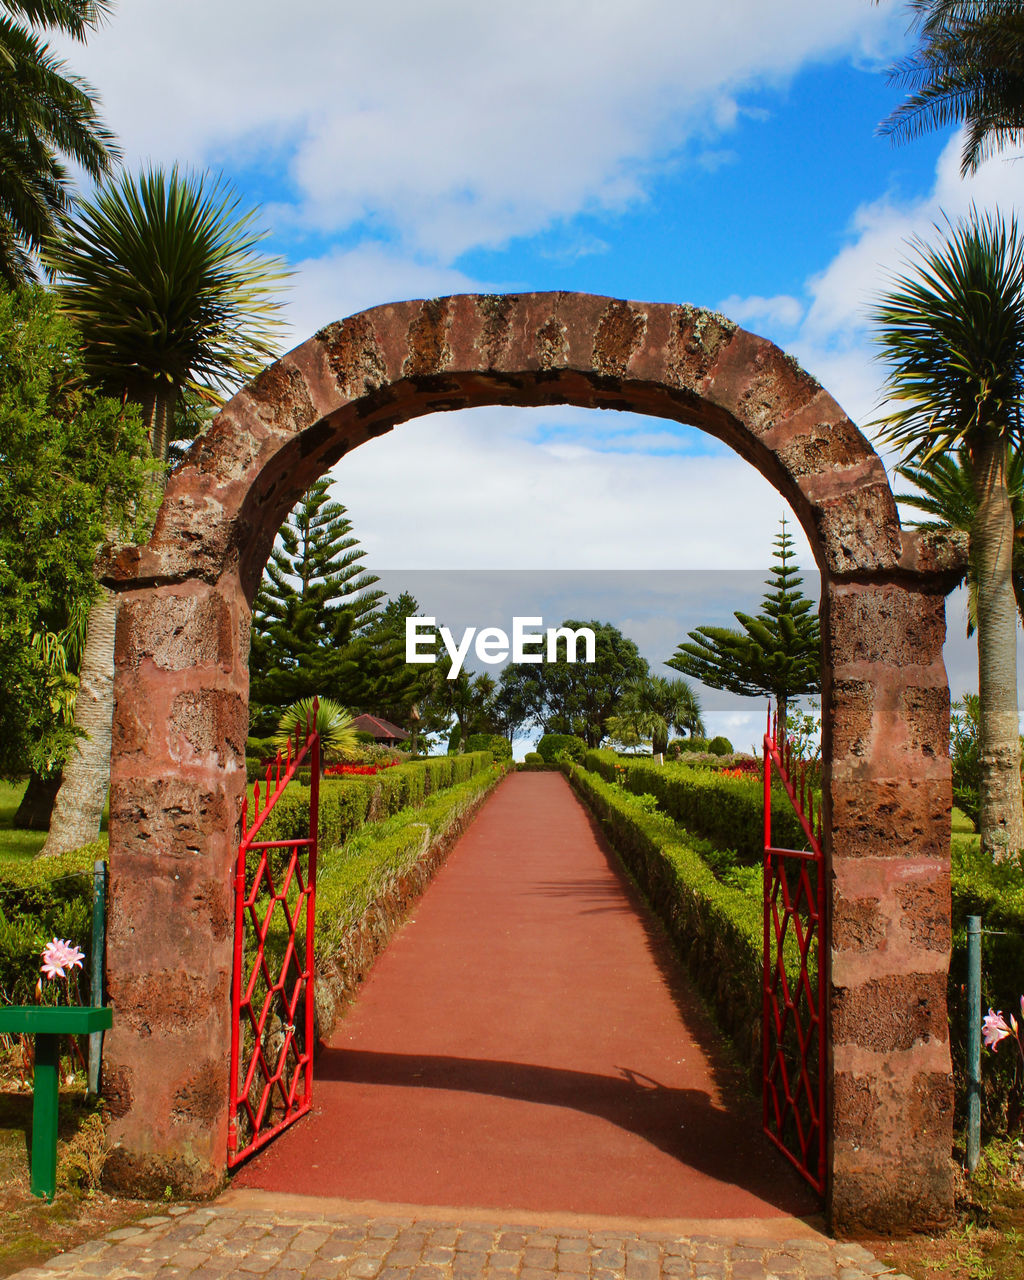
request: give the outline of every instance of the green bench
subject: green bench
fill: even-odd
[[[59,1084],[58,1059],[59,1036],[64,1035],[83,1035],[108,1030],[112,1025],[112,1008],[92,1006],[0,1006],[0,1032],[35,1035],[35,1057],[30,1186],[32,1194],[52,1202],[56,1189],[56,1162]]]

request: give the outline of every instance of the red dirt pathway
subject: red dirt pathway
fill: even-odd
[[[553,1211],[648,1218],[739,1218],[815,1212],[815,1201],[760,1133],[758,1108],[742,1090],[662,934],[622,873],[595,825],[560,774],[520,772],[505,780],[482,809],[383,956],[316,1065],[313,1111],[239,1171],[235,1185],[396,1203]]]

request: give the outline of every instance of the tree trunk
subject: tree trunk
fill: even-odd
[[[981,846],[997,860],[1003,860],[1024,846],[1016,660],[1016,602],[1012,583],[1013,513],[1006,485],[1007,445],[997,439],[976,446],[972,456],[978,505],[970,536],[970,553],[977,594],[978,667],[979,675],[980,819]]]
[[[776,709],[778,728],[778,740],[783,743],[786,740],[787,728],[787,718],[788,698],[785,692],[776,694]]]
[[[48,831],[55,800],[62,781],[62,776],[60,772],[49,778],[43,778],[33,770],[29,774],[28,784],[13,820],[13,827],[37,831]]]
[[[38,857],[55,856],[96,840],[109,785],[113,692],[113,667],[116,597],[102,585],[90,611],[75,706],[75,728],[84,731],[64,766],[62,784],[57,796],[49,835]],[[140,401],[149,432],[152,455],[163,464],[166,460],[171,425],[180,389],[176,382]],[[154,500],[158,499],[167,479],[163,469],[154,475]]]
[[[113,663],[116,596],[101,586],[100,593],[90,611],[75,708],[75,725],[88,736],[78,738],[64,767],[63,783],[57,795],[49,836],[38,857],[55,856],[97,840],[109,783],[113,690]]]

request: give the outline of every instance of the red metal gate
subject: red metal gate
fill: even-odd
[[[248,826],[248,793],[245,802],[235,878],[235,919],[228,1164],[232,1168],[309,1110],[312,1099],[312,1069],[314,1042],[314,934],[320,751],[315,702],[313,716],[305,725],[305,740],[292,756],[292,740],[267,770],[262,800],[259,781],[255,784],[253,824]],[[256,837],[297,769],[304,763],[311,768],[308,834],[300,838],[260,841]]]
[[[824,864],[821,842],[821,813],[816,813],[804,763],[795,771],[792,744],[780,735],[777,718],[770,715],[764,741],[764,945],[763,980],[763,1124],[766,1133],[820,1195],[825,1193],[826,1169],[825,1097],[826,1075],[825,985],[826,909]],[[781,849],[772,845],[771,806],[773,769],[779,778],[804,831],[806,850]]]

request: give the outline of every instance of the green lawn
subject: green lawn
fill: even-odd
[[[18,861],[30,859],[39,851],[46,839],[46,833],[13,828],[13,819],[25,789],[26,783],[22,782],[15,784],[0,780],[0,859]]]

